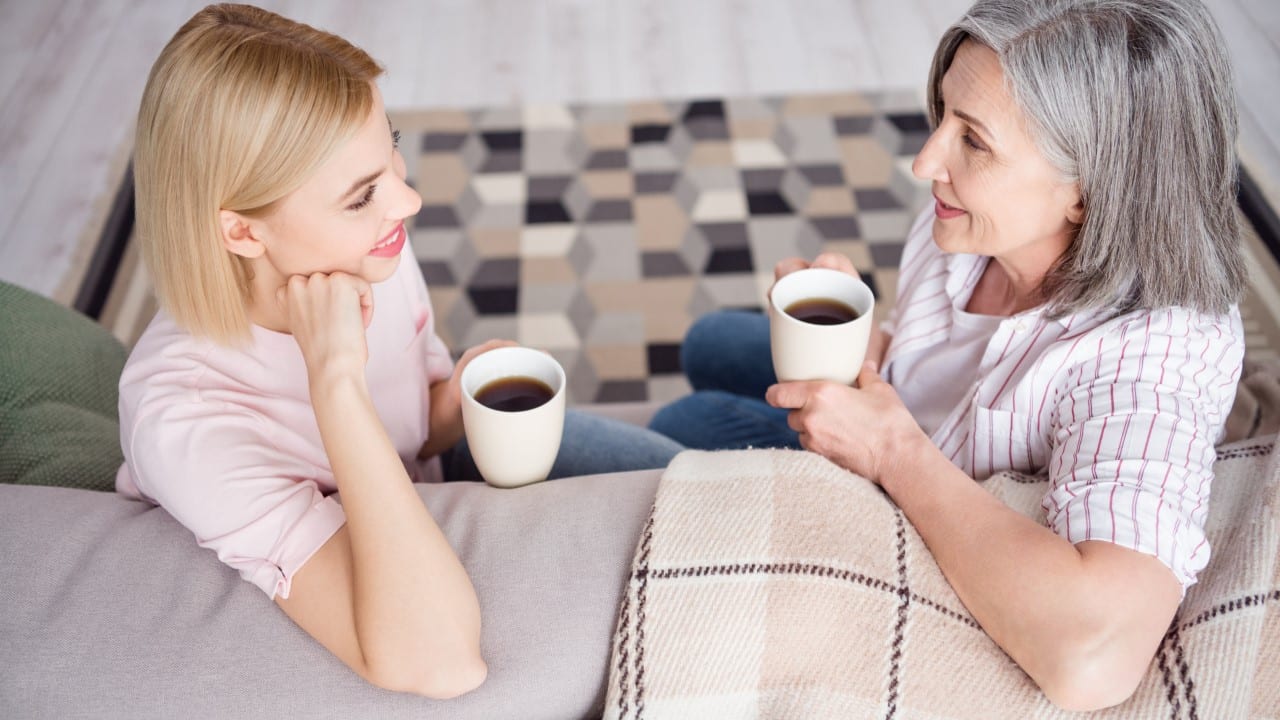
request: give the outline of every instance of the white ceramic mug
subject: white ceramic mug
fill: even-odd
[[[787,274],[776,282],[770,292],[769,310],[771,351],[776,375],[780,381],[827,380],[849,385],[854,383],[864,361],[873,321],[874,299],[872,291],[861,279],[847,273],[825,268],[808,268]],[[840,324],[822,325],[803,321],[787,314],[786,309],[801,301],[820,299],[837,301],[856,311],[858,318]]]
[[[463,422],[469,448],[475,463],[485,481],[497,487],[515,487],[546,479],[558,453],[562,435],[565,412],[566,375],[560,364],[547,353],[524,347],[504,347],[488,351],[472,359],[463,370],[461,381]],[[526,377],[538,380],[553,391],[552,398],[536,408],[514,412],[492,409],[476,400],[475,394],[494,381],[514,377]]]

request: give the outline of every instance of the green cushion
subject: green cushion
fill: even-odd
[[[0,483],[53,485],[110,491],[114,486],[114,476],[122,460],[117,417],[118,381],[126,356],[125,348],[107,330],[86,317],[37,294],[0,281]]]

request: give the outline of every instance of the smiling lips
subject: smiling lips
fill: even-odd
[[[935,213],[938,218],[944,220],[959,217],[965,214],[964,210],[948,205],[935,195]]]
[[[372,256],[386,258],[395,257],[399,255],[407,239],[407,232],[402,221],[368,253]]]

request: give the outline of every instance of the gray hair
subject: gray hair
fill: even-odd
[[[1066,181],[1078,183],[1085,208],[1084,219],[1067,251],[1050,271],[1042,286],[1052,317],[1089,309],[1108,309],[1117,315],[1135,309],[1180,305],[1208,312],[1224,312],[1241,298],[1247,275],[1241,249],[1241,226],[1236,204],[1236,105],[1229,61],[1215,23],[1199,0],[980,0],[942,37],[933,59],[928,88],[929,113],[935,128],[943,116],[940,82],[961,43],[969,37],[997,53],[1014,101],[1026,113],[1035,144]]]

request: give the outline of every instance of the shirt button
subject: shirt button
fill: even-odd
[[[1025,323],[1022,321],[1017,321],[1013,326],[1014,331],[1020,333],[1025,331],[1026,327]]]

